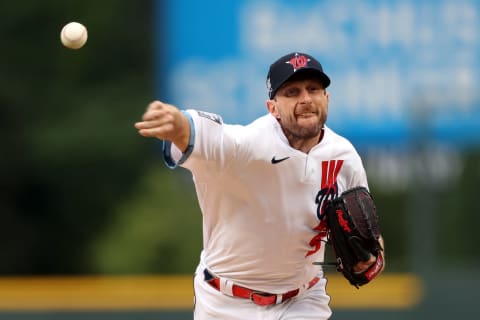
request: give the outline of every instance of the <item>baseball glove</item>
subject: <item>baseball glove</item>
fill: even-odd
[[[326,204],[326,215],[329,241],[333,247],[334,254],[336,258],[336,267],[352,285],[358,288],[363,285],[368,283],[380,273],[384,267],[383,245],[379,225],[379,221],[376,210],[376,207],[369,191],[363,187],[357,187],[343,192],[340,196]],[[372,254],[376,257],[376,261],[361,272],[355,272],[355,266],[359,263],[364,263],[370,260]]]

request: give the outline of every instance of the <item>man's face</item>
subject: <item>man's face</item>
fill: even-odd
[[[270,113],[275,116],[280,123],[287,136],[293,137],[297,139],[310,139],[318,136],[326,121],[328,108],[329,97],[328,93],[323,87],[322,83],[317,78],[306,78],[286,82],[277,92],[273,100],[267,101],[267,107]]]

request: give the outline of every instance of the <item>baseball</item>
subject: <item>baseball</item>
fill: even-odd
[[[60,38],[63,45],[68,48],[73,49],[78,49],[84,46],[87,40],[88,36],[86,27],[80,23],[76,22],[70,22],[63,27],[61,31]]]

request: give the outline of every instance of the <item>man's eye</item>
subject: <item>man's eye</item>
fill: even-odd
[[[297,94],[298,90],[294,89],[290,89],[286,91],[285,94],[285,95],[289,97],[294,96]]]

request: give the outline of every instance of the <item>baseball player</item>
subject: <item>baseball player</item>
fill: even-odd
[[[324,203],[350,188],[358,186],[368,187],[366,175],[361,159],[350,142],[326,126],[329,96],[326,89],[331,82],[319,62],[309,54],[294,52],[281,57],[270,66],[267,78],[268,98],[266,105],[268,113],[245,126],[225,124],[219,115],[196,110],[180,110],[175,106],[158,101],[151,102],[141,120],[135,124],[140,135],[164,140],[163,152],[166,164],[172,168],[180,166],[191,171],[203,217],[203,248],[194,279],[195,303],[194,318],[198,320],[211,319],[286,319],[328,319],[331,314],[323,269],[312,263],[324,260],[326,229],[324,214]],[[355,269],[362,272],[376,261],[372,254],[370,259],[358,264]]]

